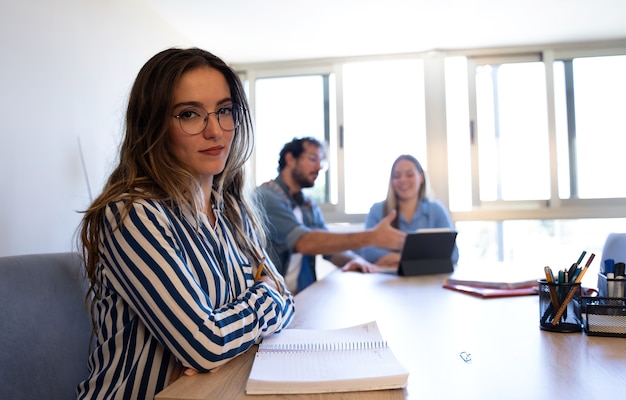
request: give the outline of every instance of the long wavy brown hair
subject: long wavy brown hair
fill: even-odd
[[[133,201],[140,199],[153,199],[165,201],[173,207],[190,210],[197,219],[206,204],[198,179],[184,168],[171,151],[168,129],[174,90],[185,73],[196,68],[208,66],[221,72],[229,85],[233,102],[241,105],[244,111],[242,120],[234,135],[230,152],[223,171],[214,177],[213,188],[223,201],[222,212],[233,227],[237,242],[250,260],[258,265],[263,261],[263,253],[259,245],[246,234],[241,216],[236,212],[237,202],[247,215],[252,226],[256,230],[263,248],[266,243],[264,227],[253,196],[252,188],[247,186],[244,165],[251,155],[254,147],[254,136],[249,108],[243,86],[236,72],[217,56],[198,48],[182,49],[171,48],[156,54],[141,68],[130,92],[125,121],[125,134],[120,147],[119,160],[100,194],[85,212],[79,229],[82,254],[89,285],[86,301],[89,305],[93,320],[95,302],[98,300],[100,283],[96,273],[100,260],[99,246],[105,210],[109,203],[124,200],[125,207],[122,211],[120,225],[129,212]],[[281,288],[272,269],[264,269]]]

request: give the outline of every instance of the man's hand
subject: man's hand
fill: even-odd
[[[372,245],[393,250],[401,250],[404,244],[407,234],[391,226],[391,224],[396,216],[396,211],[394,210],[381,220],[377,226],[372,229],[373,239]]]

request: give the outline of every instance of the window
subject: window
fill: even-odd
[[[585,199],[610,198],[626,198],[626,186],[611,178],[624,169],[624,150],[626,146],[626,121],[623,116],[626,105],[626,73],[626,56],[576,58],[556,61],[554,66],[557,125],[557,139],[559,146],[559,194],[561,198]]]
[[[371,204],[385,199],[391,165],[398,154],[413,153],[426,168],[431,181],[448,190],[446,201],[457,226],[459,247],[462,259],[476,258],[544,263],[560,259],[566,265],[583,250],[599,252],[608,233],[626,230],[626,186],[619,183],[622,151],[626,146],[626,120],[622,117],[626,104],[626,42],[614,49],[593,45],[572,50],[573,46],[528,50],[516,55],[516,49],[506,49],[503,55],[492,49],[477,55],[475,51],[437,52],[366,58],[302,61],[251,68],[245,71],[250,84],[258,140],[254,163],[256,184],[275,177],[279,150],[294,137],[313,136],[328,143],[329,170],[317,179],[313,195],[320,204],[327,219],[335,229],[351,229],[362,224]],[[438,166],[435,171],[428,171],[429,162]]]
[[[348,63],[343,66],[343,128],[344,174],[345,214],[366,214],[374,202],[382,201],[386,196],[392,163],[399,155],[408,153],[418,158],[423,166],[427,165],[423,69],[422,59],[401,59],[403,60]]]
[[[550,195],[548,130],[546,108],[545,70],[541,62],[501,64],[478,66],[476,70],[476,91],[477,111],[476,126],[478,149],[480,199],[484,201],[505,200],[525,200],[548,199]]]
[[[330,96],[330,91],[334,86],[334,75],[307,75],[305,76],[281,77],[257,79],[255,83],[255,119],[257,139],[256,147],[255,178],[258,184],[273,179],[277,176],[279,154],[283,146],[294,138],[307,136],[314,137],[324,143],[329,141],[331,125],[330,123],[331,113],[334,109],[334,96]],[[307,189],[307,194],[315,198],[317,202],[324,203],[331,201],[330,189],[327,183],[327,178],[324,174],[320,174],[313,188]]]
[[[323,206],[327,219],[334,220],[336,215],[357,214],[360,223],[373,203],[385,199],[392,162],[401,154],[409,153],[417,157],[426,166],[426,158],[423,68],[421,59],[414,58],[401,60],[345,63],[341,69],[342,82],[337,82],[334,73],[256,78],[254,95],[257,142],[255,165],[255,177],[257,184],[274,178],[277,173],[279,152],[284,144],[295,137],[312,136],[327,144],[329,170],[318,178],[314,187],[306,190]],[[341,119],[339,119],[336,85],[342,85]]]

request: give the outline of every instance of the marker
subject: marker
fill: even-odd
[[[614,266],[615,264],[614,259],[606,259],[604,260],[603,269],[604,275],[606,275],[609,273],[614,273]]]
[[[626,265],[622,262],[617,262],[619,263],[615,263],[615,279],[617,280],[615,289],[615,293],[614,297],[624,297],[624,289],[625,269]]]
[[[568,303],[572,300],[576,293],[577,288],[579,291],[581,287],[572,287],[566,297],[561,304],[552,322],[552,325],[557,325],[561,317],[566,310]],[[587,261],[587,262],[576,279],[575,283],[580,283],[585,273],[589,267],[595,256],[596,255],[592,253]]]

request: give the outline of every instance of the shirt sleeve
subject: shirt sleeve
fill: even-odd
[[[110,205],[107,209],[102,231],[101,256],[103,261],[102,280],[106,293],[112,296],[121,296],[131,312],[136,314],[151,334],[185,366],[204,371],[217,367],[251,347],[260,337],[277,331],[288,325],[294,313],[293,296],[288,292],[283,296],[262,282],[253,282],[252,267],[240,254],[227,255],[226,249],[237,249],[227,239],[202,241],[197,228],[187,226],[184,218],[178,220],[157,203],[141,201],[133,204],[128,215],[118,228],[120,212],[117,208],[121,203]],[[104,326],[104,332],[118,328]]]
[[[266,215],[271,241],[277,246],[282,249],[293,249],[297,240],[310,231],[308,227],[303,224],[296,218],[291,205],[284,196],[272,189],[261,186],[257,189],[260,200]]]

